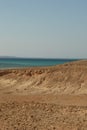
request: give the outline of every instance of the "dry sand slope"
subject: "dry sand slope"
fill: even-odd
[[[28,68],[18,69],[0,70],[0,130],[53,130],[87,130],[87,62],[86,60],[78,61],[65,64],[51,67],[38,67],[32,68],[34,67]]]

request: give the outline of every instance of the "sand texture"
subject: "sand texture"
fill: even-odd
[[[85,60],[81,60],[83,61],[78,61],[50,67],[36,67],[12,69],[0,70],[0,130],[87,130],[87,61]]]

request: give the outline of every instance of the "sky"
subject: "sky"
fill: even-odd
[[[0,56],[16,56],[20,57],[39,58],[87,58],[87,0],[0,0]]]

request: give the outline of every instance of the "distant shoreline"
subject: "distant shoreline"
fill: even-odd
[[[77,63],[83,61],[87,61],[87,60],[74,60],[76,61],[71,61],[60,64],[53,65],[43,66],[26,66],[22,67],[24,66],[18,67],[11,67],[7,68],[9,67],[5,68],[0,68],[0,71],[9,70],[23,70],[34,69],[32,70],[37,69],[46,69],[53,68],[57,66],[64,66],[68,64],[73,64],[77,62]]]
[[[78,61],[78,59],[37,59],[23,58],[0,58],[0,68],[3,69],[7,69],[18,68],[22,68],[37,67],[46,67],[53,66],[66,63],[76,61]]]

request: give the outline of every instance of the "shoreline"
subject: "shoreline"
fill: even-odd
[[[37,67],[50,67],[58,65],[61,65],[65,63],[71,63],[69,62],[79,61],[76,59],[25,59],[27,58],[23,59],[22,58],[18,60],[17,58],[17,60],[13,58],[14,59],[3,59],[3,57],[0,61],[1,67],[0,65],[1,68],[0,69],[14,69],[18,68],[16,69],[20,68],[24,68]]]
[[[9,69],[7,70],[11,69],[9,70],[13,69],[11,70],[16,69],[23,69],[36,68],[48,68],[52,67],[50,68],[54,67],[62,65],[60,66],[68,64],[72,63],[71,64],[75,62],[76,63],[83,61],[87,61],[87,60],[78,60],[74,61],[71,61],[59,64],[51,65],[45,65],[41,66],[43,65],[39,66],[39,65],[34,66],[30,66],[18,67],[11,67],[7,68],[9,67],[5,68],[0,68],[0,70],[4,69],[3,70],[5,69],[6,70]]]

